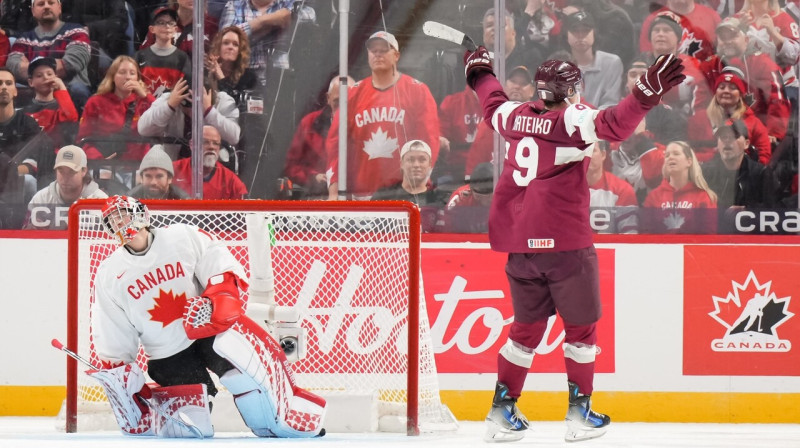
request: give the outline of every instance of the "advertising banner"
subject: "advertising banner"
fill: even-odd
[[[684,285],[683,374],[688,375],[800,375],[800,320],[797,316],[798,302],[792,298],[800,292],[800,248],[787,246],[699,246],[686,245],[684,249]]]
[[[496,357],[501,346],[506,342],[509,326],[513,320],[513,311],[505,272],[506,254],[494,252],[487,248],[459,249],[423,249],[423,280],[426,301],[432,327],[433,344],[439,373],[496,373]],[[598,346],[601,350],[596,359],[596,372],[601,373],[613,373],[615,364],[615,318],[614,297],[615,253],[613,249],[598,249],[601,294],[604,313],[598,325]],[[543,341],[537,349],[531,372],[565,372],[562,344],[564,340],[563,325],[560,318],[551,318]]]

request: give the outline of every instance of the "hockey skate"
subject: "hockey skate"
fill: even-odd
[[[508,397],[508,387],[501,382],[497,382],[491,409],[485,420],[487,427],[484,439],[487,442],[507,442],[520,440],[524,437],[525,433],[529,426],[528,420],[519,410],[516,405],[517,398]]]
[[[565,437],[566,442],[571,442],[592,439],[602,436],[606,431],[610,422],[610,417],[596,412],[591,409],[591,403],[590,396],[580,394],[578,385],[569,381],[569,408],[565,419],[567,424],[567,431]]]

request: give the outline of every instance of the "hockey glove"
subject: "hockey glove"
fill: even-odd
[[[474,88],[474,83],[475,81],[481,73],[491,73],[494,77],[492,60],[488,51],[484,46],[480,46],[474,51],[467,50],[464,55],[465,73],[468,85]]]
[[[184,328],[188,338],[194,340],[209,337],[224,332],[244,314],[243,305],[239,292],[239,280],[237,276],[229,271],[210,278],[206,289],[201,296],[188,299],[184,315]]]
[[[678,57],[671,54],[660,56],[648,70],[636,82],[632,92],[635,97],[643,104],[653,106],[657,105],[660,101],[662,96],[668,92],[673,87],[680,84],[686,77],[683,73],[684,66]]]

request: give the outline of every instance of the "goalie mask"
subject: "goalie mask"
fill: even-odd
[[[132,197],[116,195],[108,198],[102,212],[102,217],[105,228],[109,235],[122,245],[129,243],[139,232],[143,228],[150,227],[150,217],[148,209],[137,199]]]

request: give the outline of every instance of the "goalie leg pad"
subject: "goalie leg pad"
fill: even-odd
[[[112,369],[92,370],[85,372],[99,382],[103,387],[117,422],[124,434],[132,435],[152,435],[152,414],[147,406],[138,401],[137,394],[141,394],[147,399],[150,395],[150,389],[145,384],[145,377],[143,372],[137,364],[133,363],[117,367]]]
[[[169,415],[188,424],[196,426],[205,437],[212,437],[214,432],[211,420],[208,396],[205,384],[192,384],[163,387],[159,387],[152,390],[154,405],[164,414]],[[167,438],[195,438],[195,434],[165,416],[155,415],[153,418],[154,422],[153,426],[154,432],[157,436]]]
[[[289,365],[283,352],[274,339],[262,328],[247,317],[243,317],[227,331],[217,336],[214,342],[214,350],[237,368],[226,373],[219,379],[235,395],[235,402],[245,422],[256,435],[263,437],[316,437],[322,429],[321,423],[324,417],[326,406],[325,400],[296,386]]]

